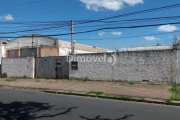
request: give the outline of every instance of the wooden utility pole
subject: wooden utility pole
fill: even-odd
[[[73,25],[73,21],[71,19],[71,53],[73,56],[74,52],[74,34]]]
[[[33,56],[33,42],[34,44],[33,37],[33,33],[32,35],[32,51],[31,55]]]

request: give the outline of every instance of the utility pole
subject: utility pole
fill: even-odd
[[[71,19],[71,53],[73,56],[74,52],[74,34],[73,25],[73,21]]]
[[[31,54],[33,57],[33,42],[34,44],[33,39],[33,33],[32,35],[32,54]]]

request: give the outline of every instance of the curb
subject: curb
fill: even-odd
[[[37,92],[49,93],[54,94],[59,94],[79,96],[90,97],[98,98],[107,99],[115,100],[128,101],[138,102],[149,103],[162,104],[167,105],[180,106],[180,101],[177,101],[165,102],[165,100],[156,99],[146,98],[133,97],[129,96],[122,96],[112,95],[104,94],[100,95],[90,94],[85,93],[87,92],[68,91],[64,91],[50,90],[46,88],[31,88],[19,87],[5,86],[1,86],[0,88],[14,89],[25,90]]]
[[[93,97],[98,98],[109,99],[116,100],[129,101],[140,102],[147,103],[151,103],[160,104],[169,105],[180,106],[180,102],[179,101],[165,102],[165,100],[156,99],[146,98],[131,97],[129,96],[122,96],[106,95],[107,94],[100,95],[98,96],[94,94],[90,94],[78,92],[72,92],[58,91],[50,90],[46,90],[43,92],[49,93],[60,94],[71,95],[78,96]]]

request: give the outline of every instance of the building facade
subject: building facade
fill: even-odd
[[[71,52],[71,43],[69,42],[60,40],[52,37],[40,35],[38,34],[33,34],[35,35],[30,35],[20,36],[11,41],[6,42],[6,44],[2,44],[1,42],[1,47],[0,56],[1,58],[6,57],[6,58],[23,57],[32,56],[36,57],[40,57],[59,56],[65,56],[70,54]],[[95,47],[91,46],[81,45],[83,44],[76,44],[75,42],[74,47],[74,52],[75,54],[88,53],[96,53],[107,52],[110,50]]]

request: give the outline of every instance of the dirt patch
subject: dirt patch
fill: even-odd
[[[30,88],[49,89],[55,90],[74,91],[81,91],[86,92],[93,91],[102,92],[106,94],[117,95],[123,95],[135,97],[149,98],[160,99],[169,99],[171,96],[171,92],[170,94],[169,90],[171,87],[171,85],[155,85],[141,84],[125,85],[121,85],[125,83],[117,82],[109,82],[89,81],[85,81],[87,82],[81,81],[77,81],[73,80],[73,81],[67,80],[63,80],[43,79],[19,79],[15,81],[11,82],[4,81],[6,80],[4,79],[0,79],[0,86],[6,86],[19,87]]]

